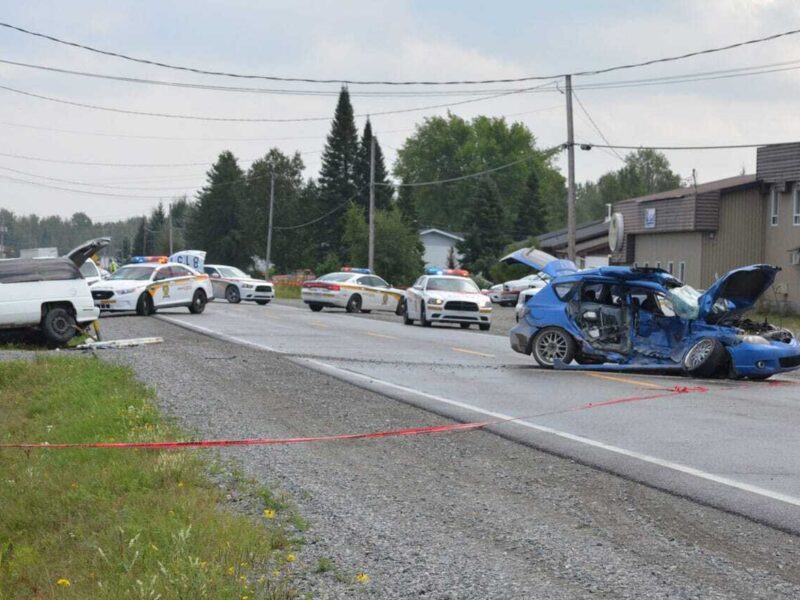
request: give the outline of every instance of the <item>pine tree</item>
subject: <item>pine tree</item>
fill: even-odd
[[[353,110],[347,88],[342,86],[331,128],[322,157],[322,164],[319,180],[322,204],[325,210],[330,210],[355,198],[357,189],[355,182],[355,164],[358,151],[358,136],[355,124]],[[338,253],[341,236],[341,214],[334,213],[329,218],[324,220],[325,228],[331,249]]]
[[[357,190],[357,203],[368,212],[369,202],[370,167],[371,157],[371,141],[373,137],[372,127],[369,119],[367,119],[359,144],[354,173]],[[375,185],[375,209],[385,209],[390,205],[394,189],[389,184],[388,174],[385,164],[385,160],[376,135],[375,138],[375,183],[380,185]]]
[[[145,244],[146,234],[145,230],[148,226],[146,217],[143,217],[134,237],[132,252],[133,255],[147,255]]]
[[[227,150],[219,155],[218,160],[207,173],[207,184],[198,195],[198,202],[189,222],[187,231],[190,245],[206,250],[208,260],[236,266],[245,269],[249,267],[252,261],[253,248],[250,239],[246,234],[242,216],[242,208],[245,182],[243,172],[240,168],[234,155]]]
[[[526,188],[525,193],[521,200],[514,226],[514,240],[524,240],[544,232],[545,230],[545,213],[542,204],[540,190],[539,177],[535,168],[531,170],[526,183]]]
[[[508,237],[503,226],[504,221],[502,205],[498,189],[494,181],[489,177],[483,177],[479,182],[469,210],[467,216],[468,228],[463,242],[458,242],[456,247],[462,255],[461,265],[477,273],[486,272],[496,261],[508,241]]]

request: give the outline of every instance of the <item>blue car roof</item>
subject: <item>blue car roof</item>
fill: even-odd
[[[654,269],[618,266],[603,266],[574,273],[556,278],[552,283],[573,282],[588,279],[601,280],[612,283],[626,283],[630,285],[640,285],[644,287],[655,287],[666,289],[669,283],[672,288],[676,285],[682,285],[680,281],[669,273],[660,269]]]

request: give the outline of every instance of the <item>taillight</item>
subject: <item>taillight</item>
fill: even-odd
[[[303,288],[321,288],[326,289],[332,291],[340,291],[340,285],[336,284],[324,282],[319,282],[312,281],[308,282],[304,282],[302,285]]]
[[[340,286],[337,284],[326,284],[325,286],[328,290],[333,291],[340,291]]]

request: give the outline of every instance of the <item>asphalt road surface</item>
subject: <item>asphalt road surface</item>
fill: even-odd
[[[768,382],[707,381],[676,377],[584,372],[547,371],[535,367],[532,358],[513,353],[505,337],[467,332],[448,326],[435,327],[404,326],[398,318],[385,319],[363,318],[335,310],[314,313],[299,306],[272,304],[266,307],[212,303],[201,317],[177,311],[158,318],[231,341],[280,353],[314,369],[368,389],[462,421],[497,421],[488,429],[513,440],[585,463],[791,532],[800,532],[800,379],[783,376]]]

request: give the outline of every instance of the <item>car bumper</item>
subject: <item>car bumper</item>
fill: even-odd
[[[426,310],[426,319],[432,322],[439,323],[466,323],[491,324],[491,311],[463,311],[447,310],[440,307],[427,306]]]
[[[521,318],[515,327],[511,331],[509,335],[511,348],[516,352],[526,354],[530,354],[531,340],[537,329],[531,325],[525,318]]]
[[[316,304],[328,307],[333,307],[344,308],[346,307],[349,296],[341,294],[340,292],[311,292],[303,291],[301,294],[302,300],[307,304]]]
[[[245,301],[250,301],[265,300],[270,301],[274,299],[274,292],[259,292],[252,290],[246,290],[242,289],[241,292],[241,299]]]
[[[768,345],[743,343],[727,347],[732,359],[733,368],[738,375],[748,377],[765,376],[800,369],[800,343],[794,338],[790,343],[773,342]]]
[[[128,296],[115,296],[109,299],[95,300],[95,305],[101,312],[111,312],[134,311],[135,312],[139,296],[132,294]]]

